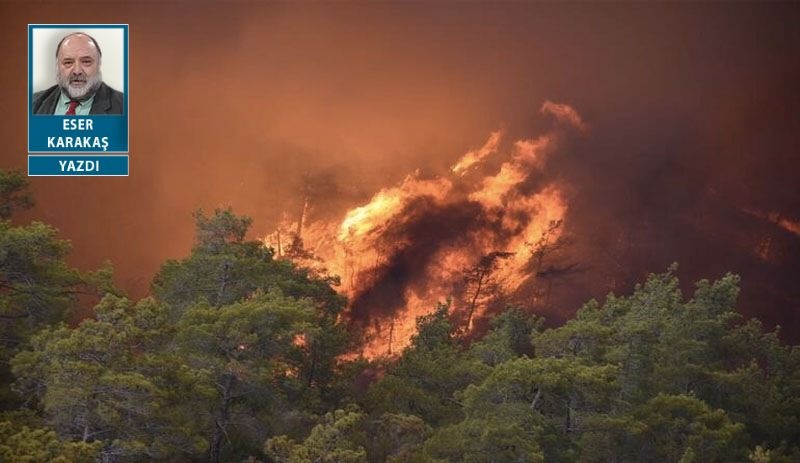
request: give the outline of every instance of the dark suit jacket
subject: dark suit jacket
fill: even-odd
[[[95,94],[93,103],[89,114],[123,114],[123,93],[115,90],[103,83],[101,83]],[[33,98],[32,107],[33,114],[53,114],[61,92],[59,87],[56,85],[45,90],[35,93]]]

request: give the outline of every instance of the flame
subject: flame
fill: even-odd
[[[770,222],[787,231],[799,237],[800,237],[800,221],[794,221],[777,212],[764,212],[752,209],[745,208],[743,211],[751,215]]]
[[[490,136],[486,142],[480,149],[468,152],[451,168],[452,172],[459,175],[463,175],[472,167],[482,162],[487,157],[497,151],[503,132],[498,130],[490,134]]]
[[[551,240],[556,240],[561,236],[563,228],[550,226],[564,220],[567,210],[567,205],[562,193],[557,187],[550,185],[544,190],[529,198],[519,198],[514,208],[519,210],[534,211],[533,219],[526,224],[520,233],[515,236],[507,243],[506,250],[514,253],[498,270],[498,276],[502,279],[504,290],[512,293],[521,287],[527,277],[525,269],[531,258],[531,247],[544,238]],[[522,224],[509,224],[516,227]]]
[[[308,343],[306,335],[303,333],[299,334],[294,335],[292,342],[293,345],[300,348],[304,348],[306,347]]]
[[[485,162],[489,156],[502,154],[503,131],[491,132],[481,148],[469,151],[454,163],[447,175],[424,179],[419,172],[414,172],[397,185],[379,190],[367,203],[350,208],[338,222],[307,221],[306,207],[298,225],[287,219],[264,242],[275,249],[278,258],[290,258],[307,267],[341,277],[340,291],[351,301],[351,317],[365,317],[366,338],[362,348],[363,355],[372,358],[385,355],[396,355],[408,346],[415,332],[417,318],[432,312],[440,300],[451,299],[451,308],[463,333],[472,330],[474,320],[485,316],[491,297],[516,294],[537,277],[537,269],[531,265],[538,245],[560,238],[568,206],[563,186],[545,178],[544,168],[550,155],[557,149],[563,131],[555,129],[536,138],[517,141],[511,144],[507,160],[494,172]],[[575,110],[566,105],[547,102],[541,108],[542,113],[552,115],[562,125],[585,130],[586,125]],[[391,288],[393,295],[367,299],[367,307],[355,307],[382,282]],[[404,258],[410,260],[414,275],[406,275],[392,267]],[[488,262],[477,285],[466,276]],[[304,252],[299,252],[287,243],[300,243]]]
[[[483,178],[481,189],[470,194],[470,199],[480,202],[489,207],[495,207],[502,206],[506,197],[513,187],[519,184],[526,179],[532,170],[541,166],[542,162],[539,158],[550,142],[550,137],[544,137],[534,140],[519,141],[515,143],[516,152],[511,160],[502,164],[500,170],[496,175]]]
[[[351,241],[360,239],[371,233],[377,232],[383,224],[400,211],[401,207],[407,204],[408,200],[420,196],[429,196],[433,198],[440,199],[446,196],[453,184],[447,179],[423,180],[418,180],[419,171],[414,174],[407,176],[399,187],[384,189],[377,193],[367,204],[353,209],[347,213],[340,227],[339,241]]]

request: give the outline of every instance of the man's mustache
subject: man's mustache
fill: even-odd
[[[77,82],[85,82],[87,81],[86,76],[81,74],[82,75],[76,75],[70,76],[70,80],[69,81],[70,83]]]

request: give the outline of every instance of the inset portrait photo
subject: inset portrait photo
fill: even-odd
[[[28,29],[28,101],[29,153],[129,153],[128,43],[128,24],[29,24]]]
[[[81,115],[124,114],[125,66],[125,30],[121,27],[71,27],[65,28],[33,28],[31,32],[31,73],[32,91],[31,110],[34,114]]]

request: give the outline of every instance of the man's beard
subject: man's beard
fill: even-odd
[[[99,71],[90,78],[87,78],[85,74],[73,75],[74,74],[63,75],[59,72],[57,72],[57,82],[61,89],[73,100],[79,100],[84,99],[92,95],[97,89],[102,82],[102,73]],[[73,82],[84,82],[84,85],[80,86],[69,85]]]

